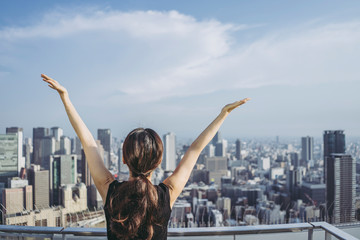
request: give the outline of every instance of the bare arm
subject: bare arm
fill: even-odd
[[[58,91],[65,108],[67,114],[71,124],[80,140],[84,149],[88,165],[95,184],[105,204],[107,191],[110,183],[114,180],[113,176],[105,166],[103,160],[100,155],[98,149],[96,142],[91,133],[77,112],[70,100],[67,90],[56,81],[47,76],[42,73],[43,80],[48,83],[50,87]]]
[[[170,206],[172,207],[174,203],[182,191],[189,178],[193,168],[201,152],[214,136],[230,112],[237,107],[245,103],[251,99],[247,98],[240,101],[235,102],[231,104],[226,105],[215,119],[198,137],[191,145],[187,151],[172,175],[163,181],[169,187],[170,193]]]

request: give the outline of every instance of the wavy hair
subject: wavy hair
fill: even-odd
[[[161,163],[163,150],[163,145],[161,139],[155,131],[151,129],[137,128],[130,132],[126,138],[123,145],[123,153],[124,161],[128,166],[132,176],[132,180],[125,182],[117,187],[110,199],[109,206],[109,210],[111,217],[110,229],[118,238],[127,240],[138,239],[144,239],[149,240],[153,237],[155,224],[159,224],[161,220],[157,217],[158,199],[157,190],[147,178],[154,169]]]

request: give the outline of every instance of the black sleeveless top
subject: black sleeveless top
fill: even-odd
[[[168,187],[165,184],[161,183],[158,185],[154,185],[157,190],[158,194],[158,204],[159,208],[158,209],[159,213],[158,213],[162,220],[164,218],[163,225],[159,226],[154,224],[154,233],[152,239],[161,240],[167,240],[167,228],[171,213],[170,202],[170,196]],[[104,206],[104,210],[106,219],[107,233],[108,240],[118,240],[115,235],[111,232],[110,227],[110,223],[111,219],[108,207],[110,201],[110,197],[114,192],[115,189],[124,182],[120,182],[115,179],[109,186],[108,192],[106,197],[106,201]]]

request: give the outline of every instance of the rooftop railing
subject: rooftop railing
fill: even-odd
[[[325,232],[324,237],[325,240],[329,240],[332,236],[338,239],[345,240],[357,240],[359,239],[334,226],[326,222],[310,222],[308,223],[285,224],[273,225],[261,225],[251,226],[229,227],[192,228],[169,228],[168,233],[168,237],[171,239],[197,239],[197,237],[207,237],[201,239],[238,239],[238,237],[244,235],[265,234],[276,233],[284,233],[307,232],[304,238],[302,235],[301,239],[309,239],[307,240],[320,239],[319,237],[314,238],[314,231],[321,231]],[[0,225],[0,239],[25,239],[29,238],[58,240],[87,239],[106,239],[106,228],[80,228],[44,227],[19,226],[9,225]],[[360,224],[353,224],[356,228],[360,228]],[[266,235],[261,238],[266,240]]]

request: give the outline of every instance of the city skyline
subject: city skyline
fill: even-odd
[[[345,129],[348,137],[360,137],[360,114],[356,105],[360,100],[357,90],[360,86],[356,61],[360,60],[358,44],[360,40],[360,19],[357,13],[360,8],[360,3],[356,1],[343,2],[329,1],[325,6],[322,2],[290,3],[281,0],[275,4],[263,1],[249,3],[230,1],[225,5],[215,1],[205,1],[176,3],[164,1],[105,1],[100,3],[96,1],[39,1],[31,4],[25,1],[0,2],[0,83],[2,89],[6,89],[0,97],[2,116],[0,129],[11,126],[23,127],[25,136],[30,136],[32,127],[43,126],[62,126],[65,132],[73,133],[59,97],[41,81],[40,74],[45,73],[58,80],[68,89],[75,106],[94,135],[97,128],[110,128],[114,136],[123,136],[136,127],[150,127],[160,133],[174,131],[179,138],[195,138],[215,117],[225,104],[246,97],[251,97],[252,101],[233,112],[220,131],[231,138],[269,136],[320,136],[325,129]]]
[[[326,221],[330,223],[353,222],[360,219],[359,176],[359,142],[346,141],[344,130],[324,130],[323,142],[313,141],[312,137],[308,136],[300,138],[298,143],[288,142],[277,137],[270,142],[260,142],[253,140],[228,144],[222,133],[217,132],[206,150],[199,156],[186,187],[173,207],[172,217],[168,227],[214,227],[242,225],[291,223],[313,221]],[[62,127],[42,128],[34,128],[34,142],[41,143],[33,146],[32,153],[39,152],[41,165],[33,165],[26,171],[23,166],[34,160],[29,159],[28,151],[31,147],[31,141],[23,141],[22,128],[8,127],[5,134],[0,134],[1,155],[2,163],[9,164],[10,160],[17,164],[2,172],[4,178],[0,184],[2,211],[8,213],[2,217],[2,224],[73,227],[72,217],[91,220],[92,222],[84,221],[77,227],[100,221],[92,218],[89,209],[99,209],[104,204],[90,179],[90,174],[86,161],[84,152],[78,149],[79,140],[65,137]],[[129,177],[129,173],[118,164],[122,162],[121,141],[112,137],[111,129],[98,129],[98,143],[99,153],[116,179],[123,181]],[[171,174],[175,163],[187,152],[188,146],[175,146],[176,137],[174,133],[168,133],[163,136],[164,142],[164,153],[163,165],[155,170],[152,179],[153,184],[159,184]],[[16,214],[20,209],[27,209],[26,218]],[[23,154],[25,162],[19,158],[19,154]],[[97,211],[97,216],[101,217],[101,213]]]

